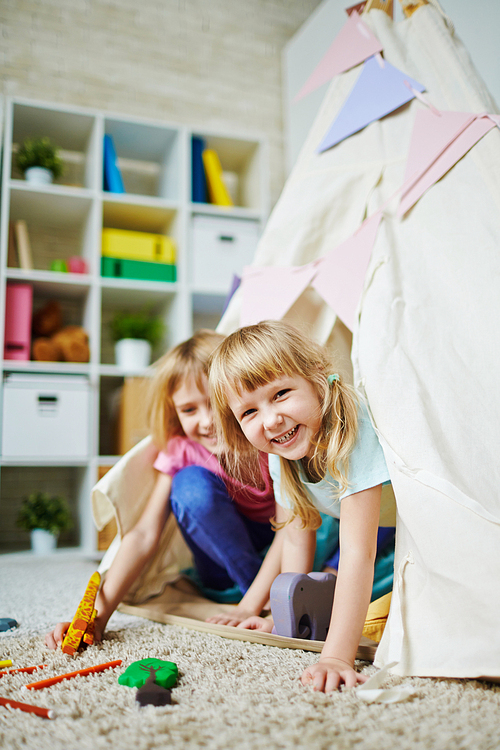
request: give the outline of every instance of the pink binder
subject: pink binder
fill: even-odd
[[[4,360],[30,360],[33,289],[30,284],[20,284],[8,282],[6,288],[5,332],[4,347]]]

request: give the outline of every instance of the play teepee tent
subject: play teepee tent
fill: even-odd
[[[420,112],[446,113],[455,136],[468,119],[457,116],[495,113],[495,106],[446,16],[434,0],[395,25],[384,12],[372,10],[362,19],[382,45],[384,60],[424,86],[425,103],[417,98],[321,152],[317,151],[360,76],[359,66],[335,77],[259,245],[254,266],[304,266],[326,257],[357,232],[364,219],[383,209],[353,319],[352,364],[355,385],[365,394],[389,465],[398,508],[394,595],[388,624],[375,659],[379,666],[396,660],[398,674],[455,677],[500,676],[500,398],[497,383],[500,355],[500,132],[493,124],[470,150],[436,177],[408,211],[398,210],[409,168],[415,174],[417,161],[408,158],[412,149],[428,150],[428,171],[436,166],[437,144],[413,132]],[[288,306],[287,319],[306,324],[318,339],[325,340],[345,358],[349,342],[348,330],[335,318],[335,310],[310,287]],[[225,333],[239,326],[244,284],[234,298],[220,326]],[[329,262],[327,281],[333,289],[349,282],[342,267]]]
[[[500,143],[495,106],[437,0],[417,0],[415,13],[396,25],[383,11],[372,10],[361,17],[370,34],[353,22],[349,27],[376,38],[383,52],[336,75],[259,244],[254,263],[231,302],[219,328],[228,333],[251,319],[286,316],[338,353],[339,367],[365,395],[387,459],[398,506],[394,593],[388,623],[375,658],[379,667],[395,661],[398,674],[455,677],[500,677],[500,467],[500,397],[496,384],[500,347]],[[175,524],[168,524],[156,558],[130,593],[127,611],[163,621],[204,628],[208,605],[182,589],[177,573],[187,552]],[[132,526],[147,499],[154,448],[147,439],[117,464],[93,490],[93,512],[98,529],[116,515],[121,535]],[[380,92],[374,89],[382,71],[410,86],[386,111],[367,117],[362,105],[369,97],[380,111]],[[209,626],[221,635],[251,637],[251,631]],[[363,116],[353,123],[344,107],[354,98]],[[278,644],[320,649],[322,644],[307,642],[285,643],[270,635]]]

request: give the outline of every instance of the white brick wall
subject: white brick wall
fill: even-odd
[[[73,104],[231,132],[265,134],[270,142],[271,197],[273,204],[279,196],[284,180],[281,86],[281,51],[284,45],[318,5],[321,0],[1,0],[0,86],[3,93],[56,102]]]

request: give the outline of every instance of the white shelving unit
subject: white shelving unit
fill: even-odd
[[[228,294],[228,264],[239,270],[239,235],[251,235],[255,244],[269,212],[267,144],[261,137],[238,137],[109,113],[13,98],[5,101],[0,234],[0,352],[4,351],[5,294],[7,281],[32,284],[34,312],[52,298],[60,301],[65,324],[82,325],[89,334],[90,360],[88,364],[4,360],[0,362],[2,388],[8,373],[86,375],[91,389],[89,458],[52,457],[50,461],[0,456],[0,528],[0,552],[14,551],[16,545],[6,541],[22,497],[32,491],[62,492],[73,501],[77,524],[70,543],[89,553],[96,550],[96,536],[90,514],[90,490],[97,479],[99,467],[115,463],[113,428],[107,405],[127,374],[114,365],[114,353],[108,324],[115,311],[148,307],[152,314],[160,314],[166,324],[166,337],[154,356],[191,335],[196,328],[216,326]],[[177,249],[177,280],[173,282],[128,280],[101,276],[101,232],[103,227],[166,234],[174,238]],[[223,170],[236,174],[237,202],[232,209],[191,201],[191,137],[197,135],[219,154]],[[17,172],[12,155],[26,137],[46,134],[61,150],[66,169],[56,184],[34,187]],[[27,222],[33,258],[33,271],[8,265],[9,223],[23,218]],[[103,142],[105,133],[112,136],[126,192],[121,194],[103,191]],[[217,232],[220,248],[207,246],[207,253],[214,253],[214,262],[201,284],[196,268],[204,251],[203,233],[199,233],[200,217],[207,217],[212,237]],[[88,274],[51,272],[51,261],[77,255],[87,260]]]

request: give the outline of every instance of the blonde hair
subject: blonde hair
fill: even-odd
[[[149,393],[148,421],[153,439],[157,446],[162,447],[171,437],[184,434],[173,402],[173,395],[188,377],[193,377],[200,391],[203,387],[203,375],[207,375],[209,357],[217,346],[224,340],[224,336],[208,329],[200,329],[191,338],[179,344],[162,356],[154,365],[154,374],[151,381]]]
[[[355,443],[357,431],[357,398],[354,390],[340,379],[329,382],[328,377],[335,370],[331,358],[326,349],[307,338],[291,325],[282,321],[265,321],[258,324],[242,328],[227,337],[212,355],[209,365],[209,387],[215,425],[220,443],[224,448],[228,468],[237,475],[241,464],[256,466],[258,452],[247,440],[228,403],[229,392],[250,392],[283,376],[301,376],[313,386],[317,394],[321,411],[321,425],[314,442],[314,451],[308,465],[309,472],[320,479],[328,472],[340,487],[332,487],[332,494],[339,496],[348,486],[347,477],[350,454]],[[291,520],[298,516],[304,528],[318,528],[321,524],[320,516],[300,479],[297,464],[281,458],[281,492],[290,499],[292,506]]]

